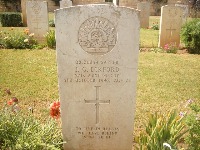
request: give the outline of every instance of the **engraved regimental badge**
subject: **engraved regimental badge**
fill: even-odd
[[[34,2],[32,9],[33,9],[34,13],[38,15],[41,11],[41,6],[37,3],[39,2]]]
[[[90,54],[97,55],[102,55],[107,53],[111,51],[115,45],[117,40],[117,35],[116,30],[113,24],[107,19],[102,17],[97,16],[88,19],[82,23],[79,29],[78,36],[79,45],[83,48],[83,50]]]

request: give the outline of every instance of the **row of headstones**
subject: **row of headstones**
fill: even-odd
[[[56,48],[58,69],[59,91],[61,106],[62,129],[63,139],[66,143],[64,145],[64,150],[132,150],[132,145],[135,105],[137,73],[139,46],[139,40],[140,26],[139,11],[125,7],[119,7],[108,4],[96,4],[92,5],[82,5],[55,10],[56,36]],[[163,6],[162,11],[160,37],[164,37],[159,41],[160,47],[165,43],[174,42],[173,36],[179,32],[182,20],[182,9],[179,7]],[[27,3],[28,28],[37,35],[41,35],[48,31],[48,23],[47,2],[42,2],[33,1]]]
[[[147,2],[141,2],[137,3],[137,9],[140,10],[140,27],[143,28],[148,28],[149,26],[149,21],[150,11],[150,7],[151,3],[146,1]],[[188,6],[189,5],[180,4],[182,3],[178,3],[174,5],[177,6],[178,6],[182,8],[183,10],[183,17],[182,15],[183,22],[185,22],[187,18],[189,13]],[[63,8],[72,6],[72,1],[70,0],[61,0],[60,3],[60,8]],[[112,2],[116,5],[117,5],[116,2],[117,1]]]
[[[186,16],[188,15],[184,15],[183,10],[181,7],[169,6],[163,6],[161,10],[160,30],[159,35],[159,42],[158,47],[164,47],[165,44],[175,43],[177,47],[178,46],[180,42],[180,31],[182,23],[186,20],[184,16],[188,17]],[[31,33],[34,33],[36,39],[41,43],[44,41],[44,36],[48,31],[49,30],[48,19],[47,2],[43,1],[27,1],[26,5],[27,5],[26,9],[27,13],[27,19],[28,27]],[[149,13],[150,7],[150,3],[148,2],[142,2],[137,5],[138,10],[140,10],[140,27],[146,28],[149,27],[149,17],[150,11]],[[61,7],[66,7],[66,3],[67,1],[67,6],[72,5],[71,1],[67,0],[62,0],[64,1],[60,1]]]

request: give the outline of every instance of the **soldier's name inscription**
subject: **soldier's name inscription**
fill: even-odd
[[[105,61],[93,60],[77,60],[74,62],[75,66],[74,71],[72,76],[68,76],[65,80],[65,82],[70,83],[70,82],[77,83],[85,82],[104,83],[120,83],[131,82],[131,80],[127,78],[124,78],[123,76],[120,68],[123,67],[119,64],[121,63],[117,60],[109,60]]]

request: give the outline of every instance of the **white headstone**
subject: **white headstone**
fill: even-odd
[[[159,35],[159,40],[158,47],[163,47],[163,49],[165,45],[168,44],[178,47],[180,43],[180,32],[182,24],[182,19],[183,11],[180,7],[172,6],[168,6],[166,5],[161,7],[161,15]]]
[[[47,2],[45,1],[27,1],[26,3],[27,21],[28,26],[30,33],[34,33],[34,37],[38,40],[39,43],[43,43],[45,39],[44,35],[48,32],[49,27],[48,18],[48,13]]]
[[[132,150],[133,130],[135,106],[137,69],[139,46],[139,19],[137,10],[124,7],[117,7],[113,5],[103,4],[93,5],[85,5],[60,9],[56,11],[55,17],[56,21],[56,44],[59,84],[59,90],[61,105],[62,131],[64,140],[65,141],[64,148],[66,150]]]
[[[70,0],[61,0],[60,3],[60,8],[68,7],[72,6],[72,1]]]
[[[113,4],[116,5],[117,5],[117,0],[113,0]]]
[[[141,2],[137,4],[137,9],[140,10],[140,24],[141,28],[148,28],[149,27],[149,23],[150,9],[150,3],[148,2]]]

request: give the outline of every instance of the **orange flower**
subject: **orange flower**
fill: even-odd
[[[12,99],[8,101],[7,104],[9,105],[13,105],[13,100]]]
[[[18,99],[16,97],[12,97],[7,103],[9,105],[13,105],[13,103],[17,104],[18,103]]]
[[[60,103],[58,100],[57,102],[53,102],[50,106],[50,114],[52,118],[58,119],[60,116]]]
[[[28,35],[29,33],[29,29],[24,29],[24,33]]]

